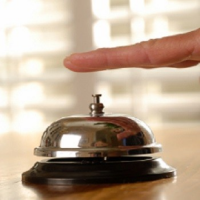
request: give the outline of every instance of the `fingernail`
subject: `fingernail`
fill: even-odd
[[[81,71],[76,65],[72,64],[71,59],[70,57],[67,57],[65,58],[63,63],[65,67],[72,71],[76,72],[80,72]]]
[[[65,58],[63,63],[65,67],[70,68],[70,69],[74,67],[73,66],[70,60],[70,57],[67,57]]]
[[[63,60],[65,61],[63,62],[66,67],[69,65],[71,65],[71,61],[70,61],[69,57],[67,57]]]

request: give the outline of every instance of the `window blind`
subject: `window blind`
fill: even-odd
[[[105,0],[101,1],[97,0],[76,1],[64,0],[50,1],[40,0],[1,0],[0,5],[0,121],[0,133],[17,132],[22,133],[37,132],[41,133],[48,124],[61,117],[73,114],[87,114],[92,93],[103,93],[102,100],[106,107],[105,112],[112,113],[123,113],[137,117],[152,125],[198,124],[200,119],[200,86],[199,82],[200,66],[180,70],[167,68],[150,70],[136,69],[123,69],[92,73],[79,74],[64,69],[62,62],[65,56],[74,52],[88,51],[95,48],[128,45],[145,40],[188,31],[199,28],[200,16],[200,2],[196,0],[175,1],[171,0]]]
[[[157,126],[181,125],[185,125],[194,124],[198,125],[200,120],[200,86],[199,82],[200,68],[198,65],[197,67],[185,69],[172,69],[166,68],[149,70],[137,69],[126,69],[107,72],[101,72],[97,74],[99,81],[96,86],[98,91],[105,91],[105,99],[108,103],[109,110],[132,115],[139,117],[149,124]],[[94,42],[97,47],[112,46],[120,46],[133,44],[145,40],[162,37],[175,34],[182,33],[199,28],[200,12],[200,1],[192,0],[177,1],[173,0],[140,0],[142,1],[132,0],[125,1],[119,0],[113,0],[100,2],[97,0],[93,0],[93,11],[95,16],[94,35],[98,35],[101,29],[105,30],[103,41],[101,41],[101,37],[94,38]]]

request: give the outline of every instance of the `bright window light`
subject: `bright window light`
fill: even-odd
[[[61,145],[60,143],[61,148],[79,148],[79,144],[81,136],[76,135],[72,134],[66,134],[62,136],[61,141]]]
[[[4,17],[7,26],[20,26],[27,23],[27,21],[31,20],[31,19],[36,16],[34,14],[38,12],[41,9],[42,5],[42,1],[36,0],[12,0],[8,2],[6,8],[4,12],[5,14],[5,19]]]
[[[144,0],[130,0],[130,7],[133,12],[138,13],[143,13],[145,8],[145,4]]]
[[[28,104],[36,104],[42,102],[44,98],[44,94],[42,85],[39,83],[28,83],[30,84],[23,85],[16,88],[14,90],[12,94],[12,100],[13,104],[20,107]]]
[[[7,106],[8,102],[8,98],[7,93],[5,89],[1,89],[0,87],[0,107],[4,107]]]
[[[94,15],[98,18],[103,19],[108,17],[110,12],[110,4],[109,0],[100,0],[102,1],[96,0],[92,0],[92,10]]]
[[[42,127],[44,123],[43,115],[40,112],[36,111],[23,111],[21,112],[15,116],[12,129],[16,132],[24,134],[29,133],[37,132],[41,131]]]
[[[132,41],[133,43],[138,42],[144,40],[145,40],[145,22],[144,18],[140,17],[136,17],[131,21],[131,25]]]
[[[168,0],[152,0],[152,3],[151,3],[154,8],[156,9],[157,7],[157,9],[162,8],[166,8],[166,7],[168,4]]]
[[[162,36],[168,34],[169,30],[168,19],[165,17],[157,17],[159,18],[155,18],[153,22],[153,31],[156,35],[157,37]]]
[[[145,23],[144,18],[136,17],[138,18],[134,18],[132,21],[131,26],[133,32],[138,32],[143,33],[145,30]]]
[[[14,27],[9,36],[9,50],[11,55],[19,55],[25,52],[29,49],[31,48],[32,42],[31,34],[28,28],[23,26],[19,26],[21,27]]]
[[[110,45],[111,38],[110,37],[110,25],[108,21],[104,20],[98,20],[93,26],[93,35],[94,43],[96,46],[97,47],[105,47]]]
[[[28,60],[24,62],[20,65],[19,70],[21,74],[33,76],[42,74],[42,73],[44,69],[44,64],[41,60],[37,59],[31,59],[29,60]]]
[[[0,56],[3,56],[1,57],[6,56],[6,39],[5,30],[2,29],[2,31],[0,27],[0,29]],[[1,19],[1,15],[0,17]]]
[[[4,116],[6,115],[0,114],[0,134],[7,133],[9,130],[9,124],[10,126],[9,121],[8,117]]]

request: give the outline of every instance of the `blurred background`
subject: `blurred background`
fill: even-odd
[[[89,114],[88,104],[92,101],[91,94],[96,93],[101,93],[106,113],[121,113],[134,116],[144,121],[151,127],[167,127],[171,126],[182,127],[200,127],[200,66],[181,70],[166,68],[149,70],[139,69],[124,69],[90,73],[75,73],[63,68],[63,59],[68,55],[75,52],[87,51],[101,47],[110,47],[126,45],[154,38],[191,31],[200,27],[200,0],[96,0],[86,0],[82,1],[72,0],[0,0],[0,134],[17,133],[23,134],[34,133],[42,134],[47,125],[61,117],[76,114]]]

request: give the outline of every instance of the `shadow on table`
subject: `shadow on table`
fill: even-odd
[[[104,199],[105,195],[106,197],[110,196],[110,198],[111,198],[115,196],[117,200],[118,199],[122,199],[129,196],[130,197],[129,195],[133,195],[133,194],[139,197],[141,195],[147,195],[149,200],[154,198],[163,199],[163,196],[165,196],[165,190],[169,185],[174,183],[176,182],[176,178],[172,178],[168,179],[165,179],[153,181],[141,182],[132,183],[118,184],[96,184],[68,185],[64,186],[44,185],[38,185],[27,183],[22,183],[24,187],[25,187],[33,192],[37,194],[38,197],[43,198],[53,198],[57,199],[69,197],[75,199],[94,199],[94,197],[96,197],[95,199]]]

